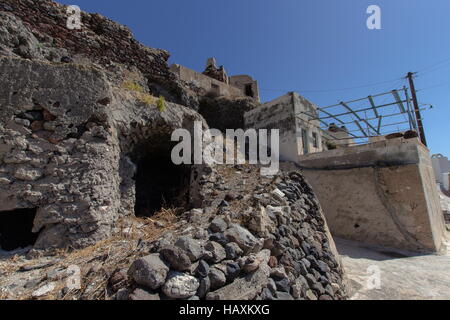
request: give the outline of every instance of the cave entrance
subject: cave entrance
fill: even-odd
[[[135,215],[139,217],[150,217],[163,208],[187,208],[189,201],[190,171],[190,166],[173,164],[171,157],[172,146],[168,147],[156,147],[147,145],[143,146],[137,148],[132,159],[137,166],[135,181],[136,194]]]
[[[36,214],[37,209],[18,209],[16,210],[0,212],[0,249],[7,251],[11,251],[22,248],[34,245],[38,237],[38,233],[32,233],[33,224]]]

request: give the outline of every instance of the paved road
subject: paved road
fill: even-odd
[[[356,243],[339,239],[335,239],[338,250],[341,255],[351,289],[352,299],[357,300],[431,300],[450,300],[450,252],[444,255],[430,255],[414,256],[405,252],[389,252],[377,249],[360,246]]]

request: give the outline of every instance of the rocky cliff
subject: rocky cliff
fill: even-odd
[[[299,171],[281,172],[278,176],[267,178],[260,176],[258,166],[176,166],[169,160],[172,147],[171,133],[181,127],[191,131],[196,120],[206,129],[210,125],[226,128],[228,124],[204,111],[206,120],[197,112],[199,97],[168,70],[166,51],[145,47],[133,38],[129,30],[99,15],[82,13],[83,28],[79,31],[66,29],[66,8],[51,1],[5,0],[0,5],[0,239],[4,250],[22,245],[27,238],[29,249],[1,253],[0,298],[119,299],[145,300],[150,299],[345,299],[342,271],[318,201]],[[208,104],[219,104],[218,109],[238,110],[233,119],[240,119],[239,111],[250,106],[244,102],[236,107],[233,101],[209,99]],[[68,285],[74,265],[78,269],[81,286],[75,288]]]

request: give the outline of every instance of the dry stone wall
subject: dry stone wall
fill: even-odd
[[[146,300],[175,299],[202,300],[325,300],[344,299],[346,296],[342,270],[318,202],[309,186],[298,171],[281,174],[271,181],[257,184],[244,192],[233,187],[234,194],[227,194],[221,202],[211,202],[211,206],[186,212],[183,218],[193,227],[167,234],[159,240],[148,244],[148,254],[134,261],[128,269],[119,270],[110,278],[110,287],[116,299]],[[212,174],[202,183],[207,190],[210,181],[217,181],[217,174]],[[219,180],[224,179],[225,188],[234,182],[219,174]],[[237,203],[247,209],[239,212],[233,211]]]

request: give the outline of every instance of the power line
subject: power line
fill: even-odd
[[[450,63],[450,58],[444,60],[427,67],[420,70],[416,73],[423,73],[421,74],[432,72],[435,70],[439,69],[441,68],[434,68],[442,64],[446,65],[446,64]]]
[[[427,90],[436,88],[448,85],[449,83],[450,85],[450,81],[447,81],[440,84],[437,84],[432,86],[423,88],[419,90],[416,91],[419,92]]]
[[[383,84],[395,82],[394,81],[402,80],[398,78],[390,80],[374,83],[358,86],[346,88],[333,89],[321,90],[302,90],[296,89],[298,90],[277,89],[268,89],[260,88],[260,90],[265,91],[290,92],[293,91],[297,91],[301,93],[324,93],[331,92],[344,91],[363,88],[371,87]]]
[[[297,89],[291,90],[293,89],[278,89],[260,88],[261,91],[285,92],[296,91],[302,93],[324,93],[344,91],[372,87],[393,82],[398,80],[402,81],[406,78],[402,77],[386,81],[377,82],[359,86],[343,88],[328,89],[320,90],[315,90],[309,89],[305,90]],[[450,65],[450,58],[441,61],[433,64],[424,68],[423,68],[413,74],[421,73],[419,74],[426,74],[440,69],[447,65]],[[426,89],[421,89],[424,90]]]

